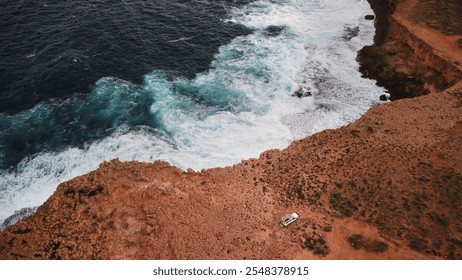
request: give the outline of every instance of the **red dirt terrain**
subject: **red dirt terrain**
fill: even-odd
[[[428,1],[405,1],[388,1],[387,10],[382,10],[382,17],[394,13],[381,28],[386,28],[382,45],[375,45],[376,62],[368,55],[358,59],[367,61],[367,66],[390,70],[391,76],[406,72],[426,90],[423,96],[399,100],[372,108],[356,122],[335,130],[327,130],[291,144],[287,149],[266,151],[257,159],[249,159],[230,167],[185,172],[164,162],[144,163],[114,161],[102,163],[99,169],[59,185],[55,193],[31,216],[0,232],[0,259],[462,259],[462,83],[460,74],[461,52],[454,34],[448,34],[415,18],[416,8],[428,13]],[[281,228],[279,224],[282,215],[297,211],[301,218],[286,228]],[[391,56],[388,48],[399,45],[408,51],[409,64],[398,53]],[[399,87],[414,91],[406,79]],[[439,5],[445,2],[458,7],[456,1],[438,1]]]

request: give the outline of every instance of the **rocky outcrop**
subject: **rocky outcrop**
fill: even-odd
[[[419,1],[370,1],[378,15],[376,24],[378,32],[373,46],[369,46],[360,51],[358,58],[361,65],[360,70],[364,76],[377,80],[378,85],[383,86],[390,92],[391,100],[413,97],[441,91],[453,85],[462,79],[462,68],[460,63],[462,59],[460,49],[457,49],[457,35],[453,38],[444,35],[439,31],[422,24],[415,24],[416,16],[415,8],[423,9],[419,12],[424,13],[438,5],[443,7],[446,3],[435,3],[431,6],[425,5]],[[452,25],[459,24],[462,31],[462,23],[456,23]],[[455,5],[462,7],[460,3]]]
[[[245,160],[231,167],[185,172],[164,162],[147,163],[111,161],[101,164],[99,169],[59,185],[55,193],[31,216],[0,232],[0,259],[331,259],[462,259],[462,145],[462,81],[445,90],[412,99],[400,100],[375,107],[354,123],[336,130],[327,130],[291,144],[287,149],[266,151],[257,159]],[[400,51],[389,57],[379,54],[375,56],[385,69],[379,73],[388,71],[419,82],[415,90],[408,85],[408,91],[414,95],[420,85],[434,92],[440,83],[449,85],[457,80],[444,66],[452,52],[435,52],[434,43],[420,33],[414,38],[404,36],[413,26],[402,20],[404,27],[388,20],[390,31],[380,48],[389,52],[399,44],[409,51],[408,63],[414,72],[406,74]],[[297,211],[301,219],[284,229],[279,226],[280,218],[285,214]],[[396,10],[407,16],[405,3],[415,1],[399,1]],[[425,86],[431,76],[415,76],[429,70],[436,80]],[[413,67],[417,64],[426,65],[423,71]],[[443,64],[439,71],[436,63],[440,58]]]

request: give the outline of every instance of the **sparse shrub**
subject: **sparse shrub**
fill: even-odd
[[[417,236],[413,235],[408,235],[407,238],[410,241],[409,246],[413,249],[420,252],[421,251],[425,250],[427,247],[427,242],[423,239]]]
[[[363,235],[359,234],[354,234],[349,237],[348,240],[350,244],[355,250],[360,250],[358,249],[364,248],[366,251],[371,252],[381,253],[386,251],[387,250],[389,246],[385,242],[378,240],[373,240],[365,238]]]
[[[447,228],[449,225],[449,223],[447,219],[444,215],[440,215],[434,212],[430,213],[429,212],[428,216],[431,220],[436,222],[445,228]]]
[[[348,240],[351,246],[356,250],[358,250],[362,248],[363,246],[363,236],[359,234],[354,234],[349,237]]]
[[[313,233],[313,234],[305,236],[305,241],[302,245],[302,247],[307,249],[311,251],[316,255],[323,256],[327,256],[330,252],[330,248],[329,248],[325,239],[318,235]]]
[[[336,211],[340,212],[343,216],[350,217],[355,213],[358,209],[351,199],[344,198],[340,195],[342,194],[337,193],[333,193],[330,197],[329,201],[331,205]]]
[[[385,243],[385,242],[378,240],[373,240],[371,241],[365,242],[364,247],[365,250],[371,252],[375,252],[380,253],[385,252],[388,248],[388,244]]]
[[[332,230],[332,226],[330,225],[326,225],[328,226],[323,227],[323,231],[327,232],[331,232]]]
[[[304,195],[302,187],[295,187],[294,190],[297,195],[298,198],[302,200],[306,199],[305,198],[305,195]]]

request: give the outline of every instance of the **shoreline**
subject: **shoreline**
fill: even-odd
[[[99,169],[59,185],[54,194],[31,216],[0,232],[0,259],[462,259],[462,198],[459,190],[462,179],[462,109],[462,81],[445,91],[432,93],[421,97],[388,103],[372,108],[356,122],[335,130],[327,130],[292,143],[287,149],[266,151],[257,159],[249,159],[230,167],[184,172],[164,162],[147,163],[114,161],[102,163]],[[300,214],[301,219],[286,229],[279,228],[279,220],[284,214],[296,211]],[[379,4],[374,10],[380,23],[376,43],[388,37],[382,30],[387,13]],[[375,56],[369,56],[371,70],[376,65]],[[370,0],[370,4],[383,2]]]

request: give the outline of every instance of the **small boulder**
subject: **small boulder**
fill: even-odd
[[[342,37],[344,39],[348,41],[357,36],[358,36],[360,30],[359,26],[354,27],[350,27],[346,26],[344,29],[344,33]]]
[[[367,20],[374,20],[375,18],[375,16],[373,15],[366,15],[365,18]]]
[[[292,96],[295,96],[299,98],[305,97],[309,97],[313,95],[312,94],[308,89],[304,87],[300,87],[297,91],[294,92]]]

